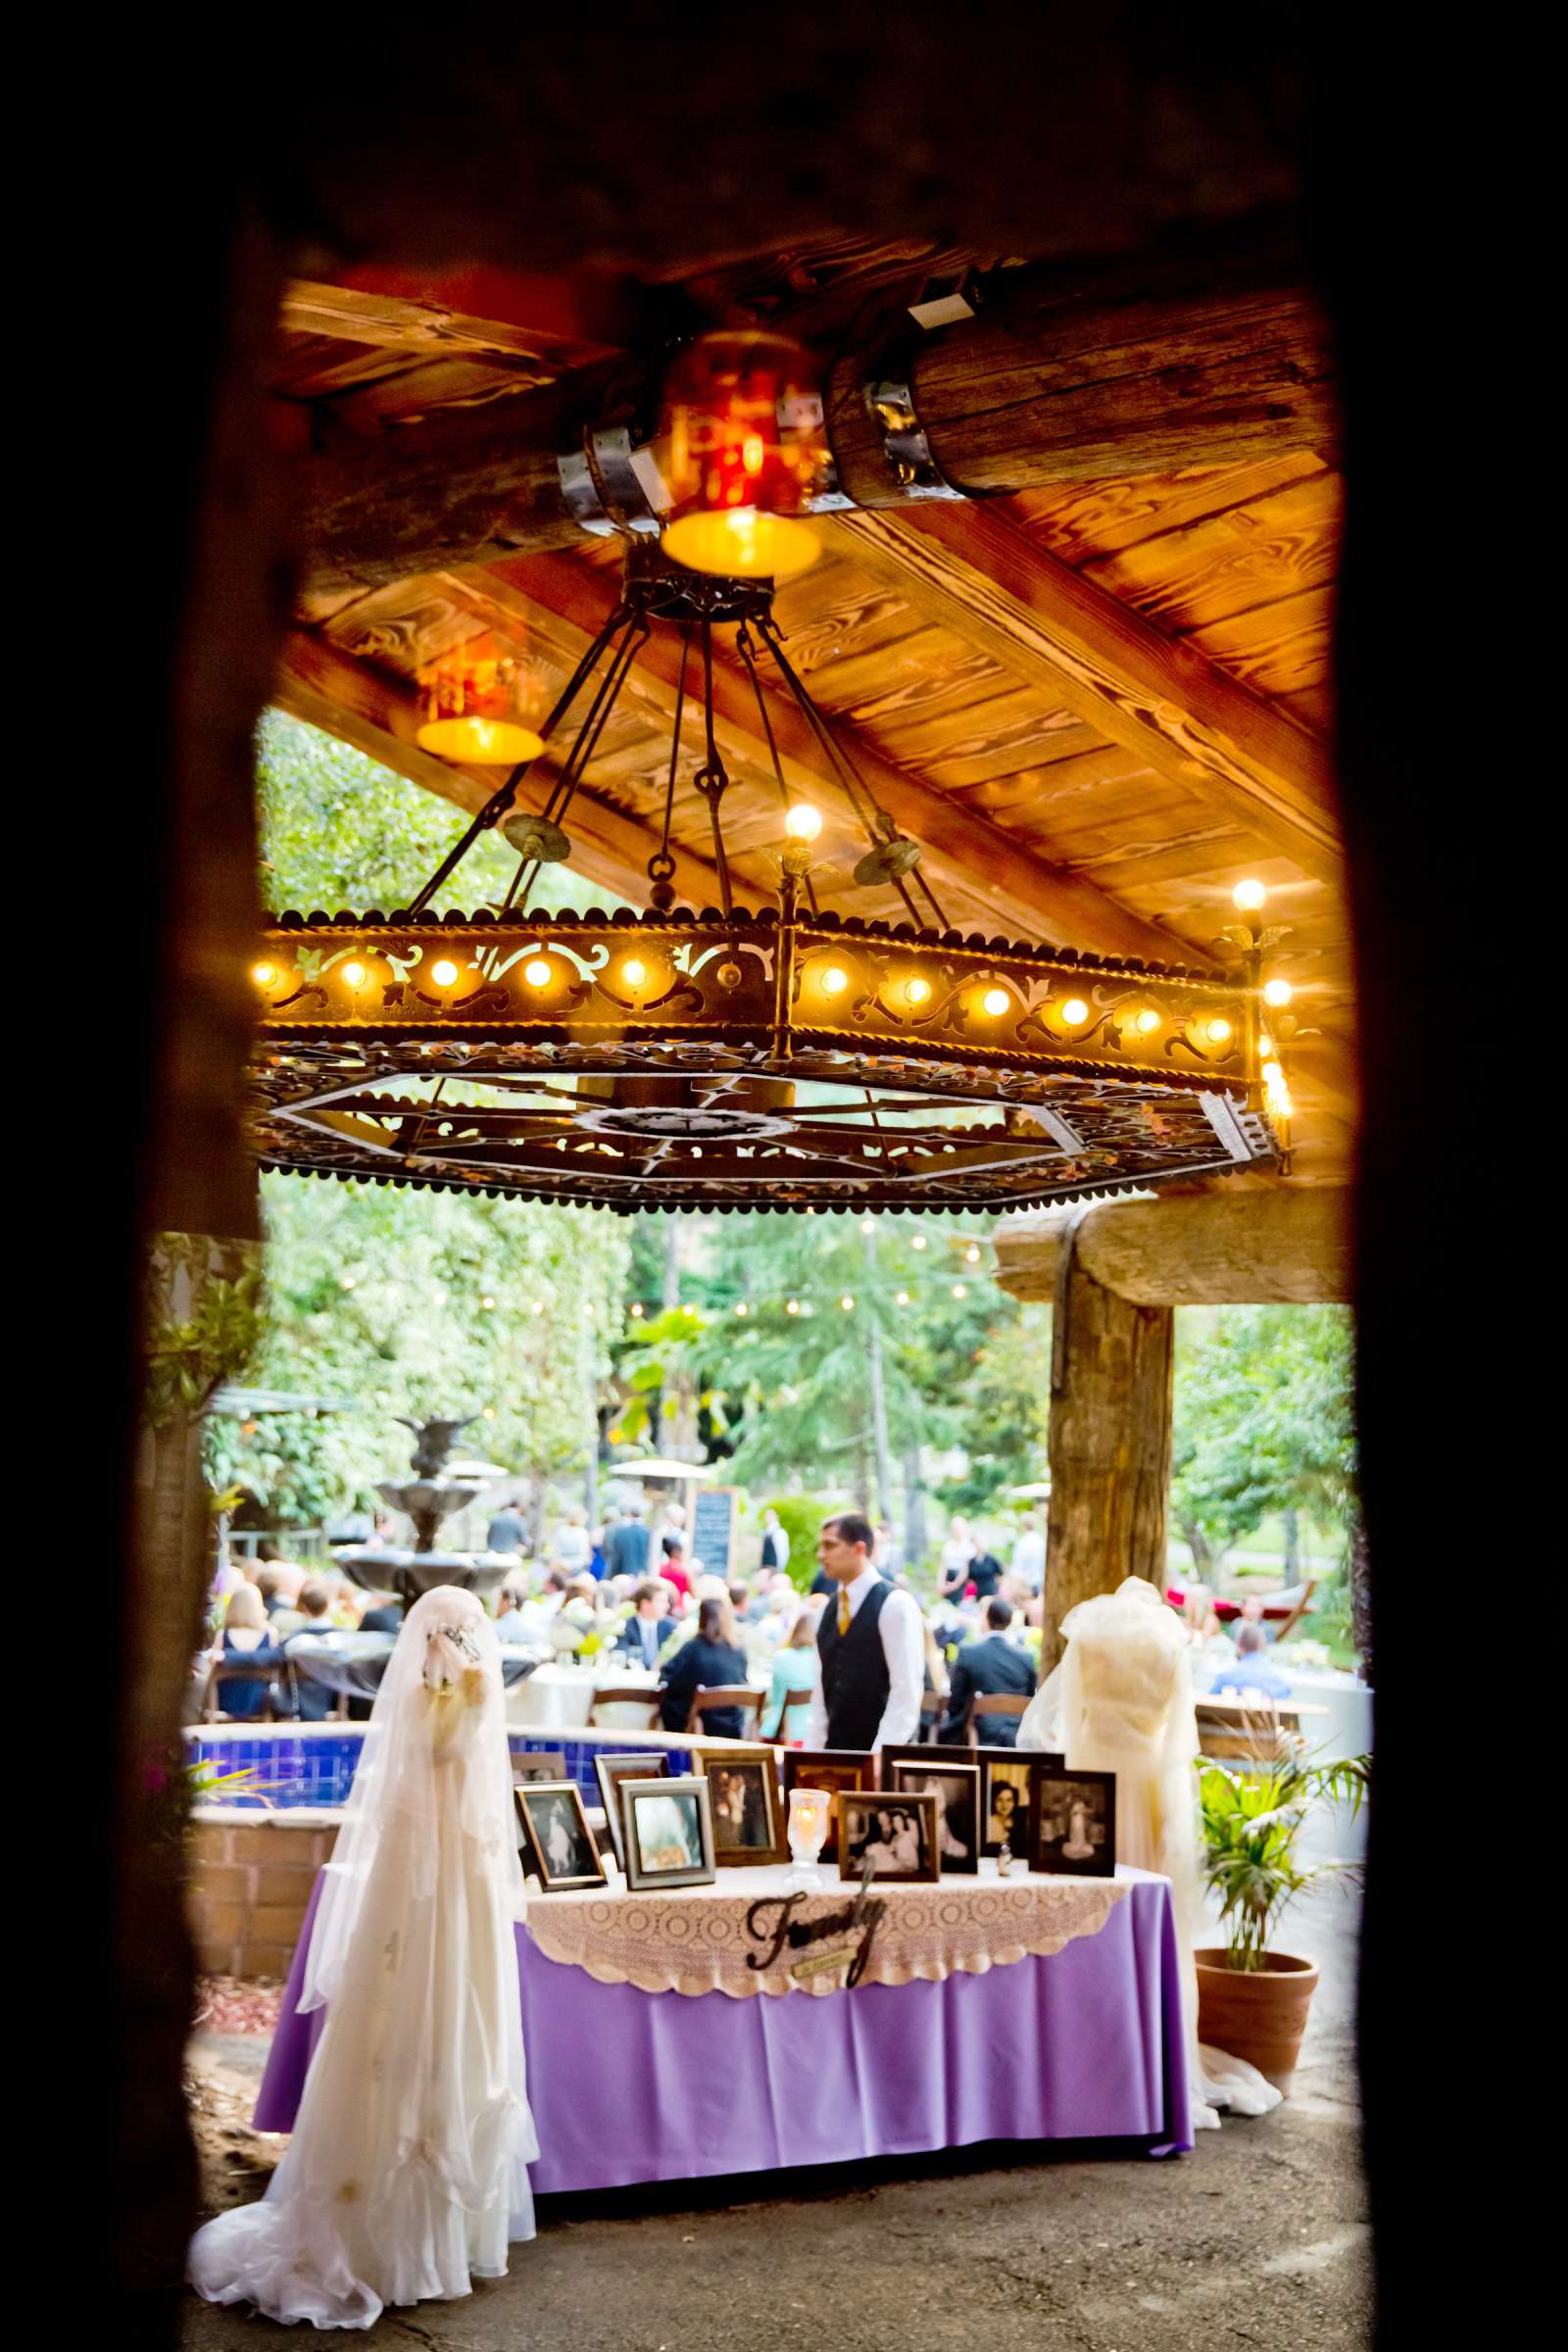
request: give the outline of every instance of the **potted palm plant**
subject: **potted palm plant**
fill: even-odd
[[[1226,1945],[1196,1952],[1200,1994],[1199,2040],[1247,2060],[1288,2096],[1318,1973],[1314,1962],[1270,1947],[1281,1913],[1295,1896],[1329,1875],[1360,1872],[1358,1861],[1328,1861],[1304,1865],[1297,1854],[1300,1832],[1310,1810],[1319,1802],[1344,1798],[1357,1814],[1369,1787],[1369,1758],[1362,1757],[1313,1765],[1292,1756],[1262,1761],[1244,1773],[1210,1763],[1199,1778],[1206,1885],[1218,1898]]]

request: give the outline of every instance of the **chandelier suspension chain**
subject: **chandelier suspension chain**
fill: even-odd
[[[752,641],[744,620],[737,629],[736,647],[749,675],[757,705],[760,721],[766,741],[775,778],[781,808],[787,816],[790,806],[790,796],[756,662]],[[820,913],[813,876],[808,866],[804,879],[808,901],[814,919]]]
[[[693,625],[688,621],[681,626],[682,647],[660,849],[648,859],[647,868],[651,883],[667,889],[674,869],[674,861],[669,849],[674,795],[682,731]]]
[[[733,917],[733,892],[719,815],[720,803],[729,781],[715,738],[713,710],[711,623],[706,616],[702,625],[707,760],[695,781],[709,808],[715,862],[717,867],[723,915],[727,921]]]

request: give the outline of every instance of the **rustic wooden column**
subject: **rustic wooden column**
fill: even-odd
[[[1100,1283],[1064,1249],[1054,1313],[1049,1456],[1052,1485],[1043,1619],[1042,1672],[1049,1671],[1060,1655],[1060,1621],[1078,1601],[1115,1588],[1128,1575],[1144,1576],[1163,1591],[1172,1438],[1174,1315],[1170,1306],[1137,1304]]]

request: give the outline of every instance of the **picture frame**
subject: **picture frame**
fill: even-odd
[[[883,1884],[934,1884],[940,1880],[938,1798],[934,1795],[863,1788],[838,1790],[835,1801],[839,1832],[839,1873],[841,1880],[860,1880],[869,1854],[874,1857],[873,1878]]]
[[[765,1745],[738,1746],[733,1744],[718,1752],[702,1752],[701,1769],[709,1784],[715,1865],[719,1868],[767,1866],[787,1861],[788,1856],[774,1749]]]
[[[514,1786],[537,1782],[559,1783],[570,1778],[564,1749],[533,1752],[514,1753],[511,1760]]]
[[[601,1857],[588,1823],[580,1792],[573,1781],[514,1784],[514,1798],[521,1828],[525,1867],[531,1869],[543,1893],[606,1886],[608,1883]]]
[[[1034,1855],[1030,1866],[1046,1874],[1106,1878],[1113,1877],[1116,1865],[1116,1774],[1104,1771],[1049,1769],[1036,1772]]]
[[[1004,1834],[1013,1862],[1032,1869],[1035,1806],[1035,1779],[1043,1758],[1038,1751],[1020,1751],[1012,1747],[975,1747],[968,1752],[981,1770],[982,1850],[988,1856],[997,1856]]]
[[[890,1791],[930,1794],[937,1798],[937,1845],[941,1875],[978,1875],[982,1839],[981,1776],[979,1765],[963,1760],[959,1750],[945,1758],[940,1750],[927,1750],[917,1758],[897,1755],[886,1768]]]
[[[714,1883],[716,1877],[709,1786],[705,1774],[627,1780],[618,1785],[624,1838],[624,1869],[628,1889],[639,1890]]]
[[[668,1776],[668,1756],[666,1750],[641,1752],[596,1752],[594,1758],[595,1773],[615,1857],[624,1872],[623,1827],[619,1798],[619,1785],[626,1779],[649,1779]]]
[[[842,1750],[811,1750],[787,1748],[782,1751],[784,1812],[787,1821],[789,1795],[798,1787],[825,1788],[836,1797],[843,1788],[869,1788],[876,1785],[871,1751]],[[828,1838],[822,1850],[821,1861],[831,1864],[838,1860],[838,1808],[835,1800]]]

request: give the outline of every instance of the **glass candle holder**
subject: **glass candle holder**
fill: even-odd
[[[790,1792],[787,1834],[791,1854],[798,1873],[812,1871],[826,1841],[831,1821],[832,1793],[820,1788],[797,1788]]]

